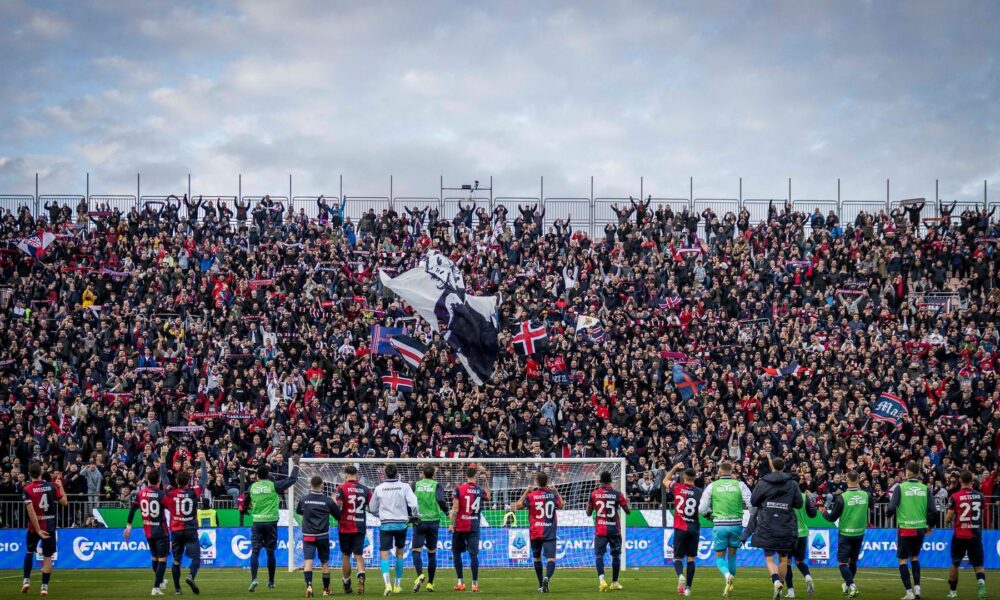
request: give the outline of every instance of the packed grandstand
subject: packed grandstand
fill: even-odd
[[[40,461],[48,479],[60,479],[73,502],[59,514],[58,527],[99,526],[98,507],[128,507],[148,471],[157,469],[165,446],[169,477],[206,453],[211,504],[229,508],[248,488],[258,465],[287,475],[289,458],[621,457],[627,460],[626,495],[635,506],[660,506],[663,472],[681,461],[710,476],[727,457],[752,489],[771,455],[782,456],[805,490],[825,496],[846,486],[841,474],[855,469],[877,505],[886,503],[908,460],[918,461],[934,496],[943,504],[963,468],[971,470],[988,502],[995,494],[1000,427],[1000,391],[997,387],[1000,225],[987,206],[930,205],[906,203],[842,220],[835,212],[774,202],[763,215],[627,199],[613,207],[617,216],[598,226],[545,215],[545,204],[460,203],[446,218],[440,205],[395,203],[345,215],[350,198],[310,200],[308,213],[267,197],[224,201],[183,196],[113,208],[86,201],[7,208],[2,217],[0,267],[0,489],[2,527],[24,527],[21,493],[29,464]],[[499,298],[499,346],[492,375],[479,386],[451,346],[379,279],[404,272],[434,249],[457,265],[469,294]],[[420,358],[412,364],[382,337],[384,329],[414,340]],[[524,324],[543,335],[547,349],[530,353],[518,336]],[[988,528],[995,522],[994,504],[985,511]]]

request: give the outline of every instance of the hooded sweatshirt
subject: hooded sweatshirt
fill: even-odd
[[[751,498],[751,505],[756,511],[753,545],[766,550],[789,551],[795,548],[798,538],[798,527],[794,509],[803,507],[803,499],[796,481],[790,474],[783,472],[772,472],[763,477],[754,488]]]

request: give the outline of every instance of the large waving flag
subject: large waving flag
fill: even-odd
[[[40,260],[44,255],[45,251],[50,244],[55,241],[56,237],[53,233],[40,230],[36,234],[23,239],[18,243],[17,247],[37,260]]]
[[[414,369],[418,368],[424,357],[427,351],[427,346],[422,343],[416,338],[408,336],[396,335],[391,338],[389,342],[403,360]]]
[[[871,413],[871,418],[879,421],[891,423],[897,427],[908,412],[908,408],[905,402],[900,398],[888,392],[882,392],[876,403],[874,410]]]
[[[384,272],[380,272],[380,282],[400,297],[426,321],[434,332],[439,333],[454,350],[459,361],[476,385],[481,385],[492,378],[499,349],[498,338],[498,302],[496,296],[482,297],[467,294],[461,273],[455,263],[445,256],[432,250],[420,260],[417,266],[394,278],[390,277]]]
[[[700,392],[705,385],[704,381],[695,379],[692,375],[685,371],[680,365],[675,363],[672,368],[673,380],[674,385],[678,393],[683,401],[687,401]]]

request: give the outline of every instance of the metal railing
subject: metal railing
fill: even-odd
[[[57,506],[56,513],[56,528],[84,527],[97,509],[130,509],[130,501],[113,501],[101,500],[84,495],[68,495],[68,506]],[[0,495],[0,529],[23,528],[27,526],[28,520],[23,500],[19,496],[5,495]],[[211,498],[211,507],[217,510],[237,508],[236,500],[227,495]],[[283,497],[280,506],[285,506]]]
[[[4,194],[0,196],[0,211],[7,213],[18,214],[22,207],[28,208],[32,215],[35,216],[36,205],[34,196],[30,195]],[[70,207],[75,210],[75,206]]]
[[[617,217],[610,207],[615,204],[622,208],[629,207],[629,197],[519,197],[474,197],[477,207],[491,211],[501,205],[507,207],[511,222],[517,217],[517,205],[537,203],[546,210],[543,226],[546,230],[558,219],[565,219],[572,215],[572,229],[585,231],[593,237],[603,237],[605,224],[617,222]],[[351,196],[347,195],[345,215],[356,223],[371,209],[378,215],[391,206],[402,215],[406,207],[437,208],[441,219],[450,221],[457,214],[459,204],[467,205],[471,199],[467,197],[404,196]],[[675,214],[689,209],[699,214],[709,207],[720,219],[728,212],[749,211],[751,224],[755,226],[766,219],[770,202],[779,212],[785,208],[787,198],[763,199],[652,197],[649,211],[654,212],[662,206],[669,206]],[[817,207],[825,218],[831,210],[839,217],[842,226],[853,223],[862,212],[875,216],[899,207],[900,201],[853,199],[794,199],[791,203],[794,210],[810,215]],[[57,195],[0,194],[0,214],[16,213],[26,206],[33,217],[45,216],[44,203],[53,201],[70,206],[74,211],[82,195]],[[133,206],[142,209],[147,202],[164,202],[167,196],[99,195],[89,195],[90,211],[103,204],[126,213]],[[317,195],[286,196],[272,194],[271,199],[297,214],[301,208],[310,219],[318,216]],[[953,213],[953,221],[966,209],[1000,208],[1000,201],[986,199],[982,201],[964,201],[957,204]],[[933,219],[939,216],[937,201],[928,198],[920,219]],[[204,200],[214,202],[221,198],[235,211],[236,196],[205,195]],[[255,206],[263,197],[247,195],[239,198]],[[336,194],[324,195],[330,205],[343,201]],[[182,205],[179,212],[181,220],[186,220],[188,210]],[[473,223],[476,227],[480,222],[475,218]]]
[[[69,504],[65,507],[58,506],[56,516],[56,528],[84,527],[96,509],[126,509],[130,507],[130,502],[106,501],[92,501],[85,495],[70,496]],[[0,529],[23,528],[27,526],[27,517],[23,502],[19,496],[0,496]],[[882,502],[871,506],[869,517],[869,528],[896,528],[895,517],[888,514],[888,503]],[[987,529],[1000,529],[1000,497],[987,497],[983,514],[983,526]],[[636,501],[633,497],[632,508],[638,510],[665,510],[672,513],[673,507],[671,503],[664,504],[642,500]],[[235,499],[227,495],[212,498],[211,506],[216,510],[237,508]],[[931,524],[935,529],[944,528],[945,511],[940,509],[937,522]],[[285,508],[285,498],[281,497],[281,507]]]
[[[895,516],[889,514],[888,507],[888,501],[872,504],[869,511],[869,518],[868,527],[873,528],[892,529],[896,527]],[[983,528],[988,529],[1000,529],[1000,497],[988,497],[983,512]],[[662,508],[669,512],[673,512],[673,503],[667,503],[663,506],[659,503],[642,501],[636,502],[632,501],[632,507],[636,509],[657,510]],[[940,508],[938,512],[937,521],[930,524],[934,529],[945,529],[945,522],[946,510]]]

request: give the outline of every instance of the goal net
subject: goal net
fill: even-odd
[[[560,568],[594,567],[594,518],[586,516],[586,506],[592,492],[598,487],[601,473],[605,471],[611,473],[613,485],[625,493],[625,460],[620,458],[554,459],[437,459],[301,459],[299,480],[288,492],[289,519],[287,529],[290,571],[303,567],[302,538],[298,515],[293,514],[297,500],[309,491],[309,481],[316,474],[324,480],[324,493],[333,494],[335,487],[345,481],[343,470],[347,464],[357,467],[360,483],[371,489],[384,480],[383,469],[390,462],[396,465],[402,481],[411,485],[421,479],[424,466],[430,464],[436,468],[435,479],[443,488],[450,508],[452,490],[465,481],[465,469],[474,463],[485,468],[491,496],[481,511],[479,563],[482,568],[532,567],[527,510],[513,511],[514,506],[526,488],[533,486],[536,472],[543,471],[548,474],[550,487],[554,487],[564,499],[564,508],[557,511],[557,563]],[[369,567],[378,567],[378,518],[368,512],[364,558]],[[436,560],[439,567],[452,567],[451,542],[447,516],[442,515]],[[341,559],[335,522],[331,528],[331,562],[336,566]],[[408,569],[412,567],[412,529],[408,534],[405,555]],[[625,515],[621,513],[622,535],[626,537]],[[626,564],[626,545],[623,538],[622,567]]]

